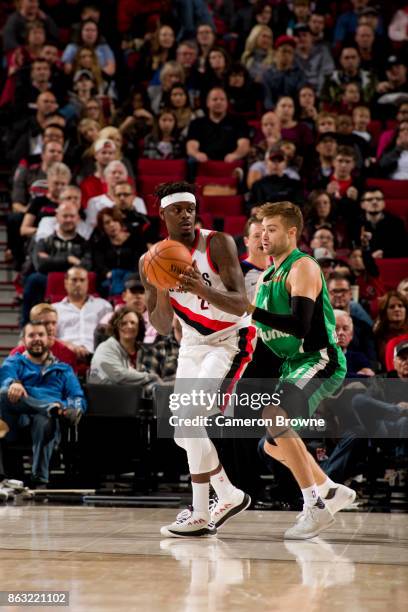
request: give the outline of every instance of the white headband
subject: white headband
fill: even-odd
[[[188,202],[196,204],[196,199],[193,193],[187,192],[179,192],[172,194],[168,195],[162,198],[160,204],[160,208],[164,208],[175,203],[182,202]]]

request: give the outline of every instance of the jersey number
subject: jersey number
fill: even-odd
[[[199,297],[198,299],[201,301],[201,310],[208,310],[209,308],[209,302]]]

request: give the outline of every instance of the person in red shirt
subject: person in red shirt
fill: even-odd
[[[84,178],[80,184],[80,187],[82,195],[82,208],[86,209],[89,199],[103,194],[107,192],[107,186],[104,177],[104,171],[108,164],[115,159],[117,154],[116,146],[113,140],[99,138],[94,144],[94,156],[96,168],[95,173]]]
[[[56,309],[51,305],[47,303],[42,303],[34,305],[30,312],[30,322],[42,323],[46,327],[50,343],[49,348],[52,354],[59,360],[71,366],[76,372],[77,368],[77,361],[75,353],[62,342],[56,339],[56,332],[58,320],[58,315]],[[14,355],[16,353],[23,353],[26,349],[25,345],[21,344],[11,350],[10,355]]]

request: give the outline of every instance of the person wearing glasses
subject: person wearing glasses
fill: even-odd
[[[408,237],[402,220],[386,210],[386,204],[384,195],[380,189],[374,186],[364,191],[361,199],[360,206],[362,210],[360,218],[355,228],[355,244],[361,244],[363,248],[368,248],[374,258],[389,258],[406,257],[408,254]]]

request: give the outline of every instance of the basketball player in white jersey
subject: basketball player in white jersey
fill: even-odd
[[[179,318],[182,328],[182,335],[174,393],[183,389],[183,379],[199,379],[205,389],[209,384],[211,392],[231,393],[251,358],[255,344],[256,332],[248,317],[239,316],[245,309],[246,298],[243,275],[240,269],[235,243],[230,235],[203,229],[195,230],[196,202],[194,186],[184,182],[161,184],[156,193],[160,203],[160,216],[165,222],[170,239],[179,241],[190,249],[193,258],[195,270],[200,272],[199,280],[194,281],[188,293],[177,290],[160,290],[152,286],[145,277],[142,257],[139,265],[140,275],[146,290],[146,301],[151,322],[160,334],[170,334],[174,313]],[[215,535],[220,526],[250,505],[251,499],[247,494],[232,485],[219,460],[217,452],[204,427],[195,427],[193,437],[180,427],[175,426],[175,442],[186,450],[192,484],[193,502],[191,508],[180,513],[172,524],[162,527],[161,534],[167,537],[205,537]],[[217,495],[219,501],[209,510],[209,488],[210,482]],[[197,415],[192,406],[184,409],[183,417]],[[200,407],[203,416],[212,415],[206,408]]]

